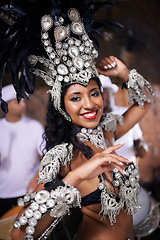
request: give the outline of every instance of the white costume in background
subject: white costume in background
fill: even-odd
[[[39,155],[43,155],[40,146],[42,142],[42,135],[44,130],[41,124],[37,121],[27,117],[23,116],[21,120],[17,122],[9,122],[4,118],[0,120],[0,198],[12,198],[21,196],[26,194],[26,190],[28,185],[30,181],[34,176],[38,169],[39,163]]]
[[[136,159],[134,147],[134,141],[139,139],[143,139],[142,134],[142,132],[140,128],[139,124],[137,124],[132,128],[124,135],[120,138],[114,142],[114,145],[124,142],[125,143],[124,146],[117,150],[115,152],[119,155],[131,160],[135,163],[136,163]],[[127,107],[123,107],[115,105],[114,106],[112,113],[114,114],[118,114],[121,115],[126,111],[127,111]]]

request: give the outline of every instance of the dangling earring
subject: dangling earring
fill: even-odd
[[[68,121],[71,122],[72,120],[68,113],[67,113],[61,109],[59,109],[59,111],[64,118]]]

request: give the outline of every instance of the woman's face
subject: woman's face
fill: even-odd
[[[79,84],[74,84],[72,85],[68,88],[64,98],[65,107],[72,120],[73,124],[77,125],[78,126],[89,128],[93,128],[97,127],[103,112],[103,101],[101,93],[98,85],[96,81],[95,80],[91,80],[88,85],[89,86],[85,87]]]

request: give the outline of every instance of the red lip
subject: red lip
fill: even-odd
[[[81,114],[82,117],[86,119],[95,119],[97,115],[97,111],[92,111],[88,112]]]

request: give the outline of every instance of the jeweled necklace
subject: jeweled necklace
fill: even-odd
[[[77,138],[82,142],[90,141],[92,145],[96,146],[98,148],[106,149],[108,145],[107,146],[107,141],[105,140],[102,127],[99,124],[97,127],[93,129],[81,128],[80,132],[78,133],[77,134]]]

